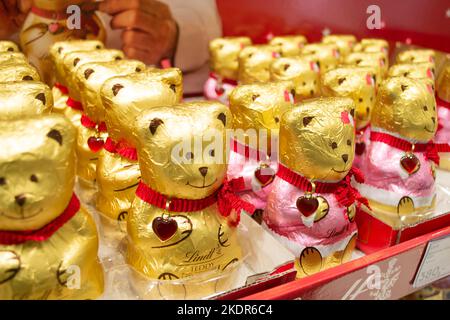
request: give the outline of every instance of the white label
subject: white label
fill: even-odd
[[[450,274],[450,236],[445,236],[447,237],[435,240],[429,242],[420,266],[414,281],[413,286],[415,288],[423,287],[424,286],[442,278]]]

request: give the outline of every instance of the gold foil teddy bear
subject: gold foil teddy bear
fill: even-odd
[[[274,37],[269,41],[269,45],[277,46],[281,47],[279,51],[281,56],[286,57],[298,56],[300,54],[303,47],[307,42],[307,40],[304,36],[300,35],[291,35],[289,36],[278,36]]]

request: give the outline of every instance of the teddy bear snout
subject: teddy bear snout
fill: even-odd
[[[348,154],[344,154],[343,153],[342,158],[345,164],[346,162],[347,164],[348,158]]]
[[[208,167],[200,167],[199,170],[202,176],[204,177],[206,176],[208,171]]]
[[[15,202],[21,207],[23,207],[25,205],[26,201],[26,196],[24,194],[20,194],[15,196]]]

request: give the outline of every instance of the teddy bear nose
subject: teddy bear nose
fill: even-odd
[[[202,176],[205,177],[208,171],[208,168],[206,167],[200,167],[199,170]]]
[[[15,197],[15,201],[18,205],[22,207],[25,204],[26,200],[26,196],[23,194],[19,194],[21,195],[16,195]]]
[[[348,154],[343,154],[342,157],[343,161],[346,163],[348,160]]]
[[[310,94],[313,95],[314,95],[314,90],[310,90]]]

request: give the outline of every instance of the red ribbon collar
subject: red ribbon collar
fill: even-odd
[[[63,86],[62,84],[57,82],[57,83],[54,84],[54,88],[55,86],[62,94],[67,95],[68,95],[69,91],[67,87]]]
[[[85,111],[84,110],[82,103],[78,101],[73,99],[70,97],[68,97],[66,104],[69,107],[75,110],[81,111]]]
[[[87,128],[97,130],[95,131],[102,132],[107,132],[107,130],[105,122],[102,122],[98,124],[94,121],[84,114],[83,114],[80,120],[82,125]]]
[[[351,179],[353,176],[358,183],[364,183],[364,177],[361,171],[356,168],[352,168],[344,179],[338,182],[332,183],[327,183],[314,181],[315,187],[315,192],[325,194],[334,194],[339,204],[345,207],[350,207],[353,203],[358,202],[359,207],[361,203],[370,208],[367,198],[362,197],[358,190],[351,185]],[[279,167],[276,175],[290,184],[305,192],[312,192],[312,185],[309,180],[297,173],[284,166],[283,164],[279,163]]]
[[[231,85],[236,86],[238,85],[237,81],[232,79],[226,78],[224,78],[212,72],[208,75],[212,78],[216,80],[221,82],[223,84],[225,83]]]
[[[62,20],[67,19],[69,15],[66,12],[66,10],[48,10],[40,8],[34,6],[31,8],[31,12],[40,17],[48,19],[57,20]]]
[[[449,109],[450,109],[450,102],[448,102],[440,98],[436,95],[436,102],[438,107],[443,107]]]
[[[166,211],[175,212],[193,212],[202,210],[216,203],[217,203],[220,214],[224,217],[228,217],[234,208],[237,214],[236,220],[229,223],[234,226],[239,225],[241,211],[244,210],[249,213],[253,213],[255,207],[251,204],[243,200],[234,193],[230,184],[226,180],[217,192],[205,198],[194,200],[188,199],[170,198],[152,189],[141,181],[136,191],[136,196],[147,203],[162,209],[166,209],[166,204],[169,203]]]
[[[372,131],[370,136],[370,140],[376,142],[381,142],[403,151],[406,152],[423,152],[426,159],[434,162],[439,166],[439,157],[438,150],[437,146],[433,142],[413,144],[403,139],[395,137],[389,134],[380,132],[376,132]]]
[[[128,159],[132,161],[137,161],[138,158],[136,149],[125,141],[121,141],[117,142],[108,137],[105,142],[104,149],[109,152],[114,154],[116,153],[123,157]]]
[[[15,245],[23,243],[28,241],[32,241],[41,242],[47,240],[67,222],[79,211],[80,207],[80,203],[78,199],[74,193],[68,205],[64,211],[55,219],[43,227],[37,230],[21,231],[4,231],[0,230],[0,244],[5,245]]]

